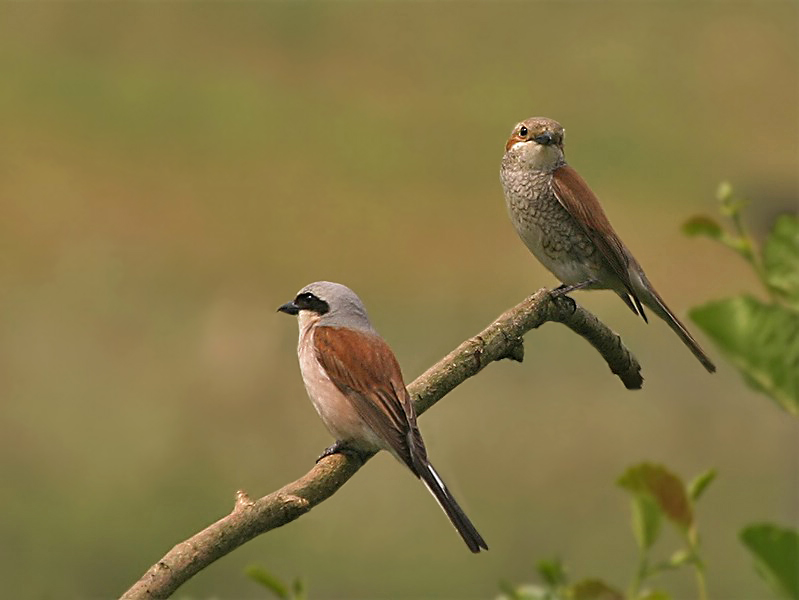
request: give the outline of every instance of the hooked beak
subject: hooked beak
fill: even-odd
[[[294,301],[290,301],[278,307],[277,311],[285,313],[291,315],[296,315],[299,313],[300,309],[295,303]]]
[[[555,140],[555,136],[550,132],[545,132],[538,135],[532,139],[539,144],[547,146],[553,144]]]

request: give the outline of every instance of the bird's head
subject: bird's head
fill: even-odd
[[[356,329],[370,330],[371,328],[366,311],[359,297],[349,288],[341,284],[325,281],[320,281],[308,285],[301,289],[293,300],[282,305],[277,310],[284,313],[298,316],[301,329],[320,321],[325,325],[334,326],[341,326]]]
[[[556,121],[543,117],[533,117],[516,124],[506,144],[506,155],[510,155],[522,164],[530,168],[546,170],[555,168],[564,162],[563,142],[565,133],[563,127]]]

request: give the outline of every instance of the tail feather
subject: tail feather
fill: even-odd
[[[429,462],[418,467],[418,475],[446,514],[457,531],[472,552],[477,553],[483,550],[488,550],[487,544],[452,496],[443,481]]]
[[[675,316],[649,282],[643,273],[641,273],[640,287],[635,291],[645,306],[646,306],[669,325],[671,329],[675,332],[708,372],[712,373],[716,371],[716,367],[679,319]]]

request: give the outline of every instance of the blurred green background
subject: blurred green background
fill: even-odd
[[[304,473],[330,439],[305,396],[295,357],[296,323],[274,311],[307,282],[328,278],[356,289],[411,380],[465,338],[536,289],[558,283],[522,247],[507,218],[497,173],[506,138],[515,122],[534,114],[557,118],[567,129],[567,156],[602,199],[609,217],[677,314],[705,301],[758,288],[744,263],[709,241],[684,239],[679,224],[691,214],[716,211],[715,188],[726,177],[753,201],[747,213],[762,234],[778,212],[796,209],[799,146],[797,7],[796,3],[300,3],[161,3],[4,3],[0,9],[0,477],[0,579],[6,598],[101,598],[119,595],[173,545],[230,511],[237,488],[262,496]],[[431,457],[492,548],[484,555],[470,556],[426,491],[389,456],[380,455],[329,501],[298,521],[247,544],[182,587],[177,597],[254,598],[266,596],[242,571],[254,562],[285,578],[302,575],[316,598],[491,598],[499,580],[530,581],[537,559],[559,554],[577,576],[603,576],[622,588],[635,568],[635,543],[628,531],[628,499],[613,481],[628,465],[644,460],[663,462],[687,479],[711,466],[721,474],[698,509],[712,598],[749,599],[767,595],[736,532],[751,521],[797,522],[797,423],[747,387],[705,339],[720,372],[710,377],[660,320],[645,326],[609,291],[574,295],[622,335],[644,365],[645,389],[628,393],[585,341],[554,324],[528,334],[525,364],[499,363],[460,387],[420,420]],[[688,571],[661,581],[678,599],[695,596]]]

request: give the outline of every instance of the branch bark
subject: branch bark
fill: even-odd
[[[178,587],[204,568],[256,536],[295,520],[332,495],[357,472],[370,457],[363,460],[348,454],[334,454],[320,461],[303,477],[253,502],[243,491],[238,491],[232,512],[188,539],[178,544],[153,566],[122,596],[122,600],[148,600],[168,598]],[[597,350],[628,389],[639,389],[643,383],[638,362],[622,343],[619,337],[592,314],[567,297],[553,297],[548,290],[543,288],[503,314],[479,334],[467,340],[407,386],[415,404],[417,413],[421,414],[466,379],[478,373],[492,362],[507,358],[521,362],[524,356],[523,334],[549,321],[562,323],[589,342]]]

